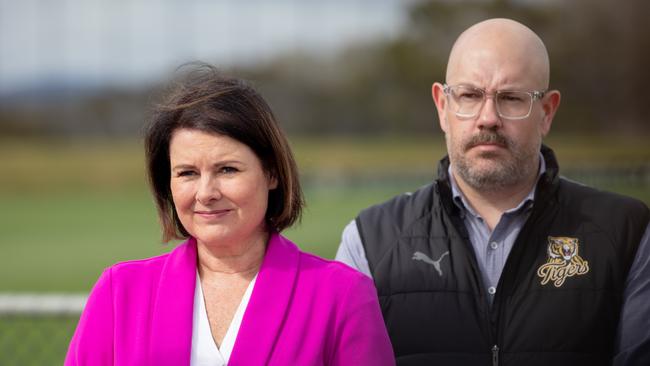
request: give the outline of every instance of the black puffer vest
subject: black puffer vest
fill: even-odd
[[[437,180],[413,193],[401,195],[387,202],[364,210],[356,219],[371,271],[377,288],[384,317],[399,365],[605,365],[611,362],[615,334],[619,319],[625,280],[650,216],[648,208],[637,200],[596,190],[558,177],[558,166],[552,150],[542,147],[547,169],[539,180],[532,212],[517,238],[500,278],[493,304],[489,306],[478,265],[458,208],[454,205],[447,173],[449,162],[446,157],[441,161]]]

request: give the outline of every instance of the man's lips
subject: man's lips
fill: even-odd
[[[502,144],[494,142],[483,142],[485,143],[480,143],[472,144],[466,149],[469,150],[474,148],[485,149],[494,149],[499,148],[504,149],[507,147],[503,144]]]

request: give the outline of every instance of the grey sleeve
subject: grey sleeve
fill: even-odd
[[[335,258],[336,260],[344,263],[356,269],[372,278],[368,263],[355,220],[352,220],[344,229],[342,235],[342,239]]]
[[[623,304],[617,337],[617,341],[615,350],[614,365],[650,365],[650,237],[650,224],[649,224],[641,241],[627,279],[623,297]]]

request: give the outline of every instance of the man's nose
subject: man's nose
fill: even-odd
[[[206,205],[213,201],[221,198],[220,188],[218,179],[206,174],[201,177],[197,190],[196,195],[196,200],[202,204]]]
[[[498,114],[496,104],[496,100],[494,95],[486,95],[481,109],[478,116],[477,126],[480,128],[492,128],[501,124],[501,120]]]

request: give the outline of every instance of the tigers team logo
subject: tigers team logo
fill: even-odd
[[[585,274],[589,272],[589,267],[588,262],[583,259],[578,255],[579,247],[579,241],[577,238],[563,237],[554,237],[548,236],[548,257],[547,262],[539,267],[536,274],[542,279],[541,284],[545,285],[550,282],[553,282],[554,286],[558,287],[562,286],[566,279],[573,276]]]

